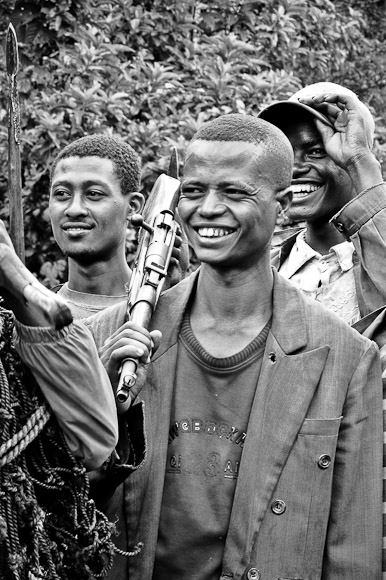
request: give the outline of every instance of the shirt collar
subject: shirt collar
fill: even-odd
[[[305,236],[307,230],[303,230],[298,235],[292,250],[288,257],[288,268],[287,273],[289,277],[299,270],[306,263],[313,259],[320,260],[322,258],[327,261],[336,258],[340,268],[344,272],[350,270],[353,266],[353,260],[354,246],[352,242],[344,241],[331,247],[329,253],[323,256],[312,248],[306,241]]]

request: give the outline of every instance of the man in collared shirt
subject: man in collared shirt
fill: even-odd
[[[351,324],[386,303],[386,266],[383,258],[386,248],[386,188],[383,182],[381,168],[372,151],[374,136],[374,121],[369,110],[352,91],[333,83],[316,83],[297,92],[289,100],[276,103],[263,110],[259,116],[280,128],[288,137],[294,150],[295,159],[292,184],[293,201],[287,215],[293,220],[306,222],[306,228],[299,233],[289,236],[273,254],[273,262],[280,272],[303,291]]]
[[[320,302],[350,325],[354,324],[360,317],[359,309],[355,286],[353,255],[355,251],[353,242],[345,241],[332,247],[327,254],[323,255],[312,248],[306,241],[306,233],[303,229],[298,235],[289,256],[282,265],[280,271],[282,275],[289,279],[309,297]]]
[[[386,189],[379,164],[372,151],[374,136],[374,121],[369,110],[352,91],[332,83],[316,83],[297,92],[288,100],[271,105],[259,113],[261,117],[280,128],[291,141],[295,159],[292,184],[294,198],[289,214],[292,220],[306,221],[306,228],[290,236],[278,247],[273,250],[273,262],[283,275],[307,295],[321,303],[359,331],[376,341],[381,351],[384,387],[386,384],[386,316],[383,307],[386,302]],[[386,579],[386,539],[384,531],[383,544],[383,578]],[[386,513],[386,492],[384,492],[382,514]],[[386,419],[386,406],[384,405],[384,423]],[[386,530],[386,515],[382,526]],[[386,455],[386,447],[384,443],[384,463]]]

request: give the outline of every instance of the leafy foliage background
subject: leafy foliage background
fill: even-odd
[[[60,0],[1,0],[0,12],[0,218],[7,220],[7,83],[4,41],[9,20],[15,26],[18,36],[21,67],[18,77],[21,106],[22,141],[21,145],[27,264],[49,287],[66,278],[66,264],[52,236],[47,209],[49,190],[49,167],[57,152],[70,141],[87,134],[101,132],[123,137],[140,153],[143,163],[142,187],[145,194],[149,192],[158,174],[166,169],[172,145],[176,146],[182,159],[186,143],[202,123],[220,114],[232,112],[256,113],[274,100],[285,99],[304,85],[323,80],[333,81],[351,88],[369,106],[377,120],[376,152],[386,172],[386,124],[385,113],[386,91],[385,0],[218,0]]]

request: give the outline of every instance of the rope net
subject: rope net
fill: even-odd
[[[114,546],[111,539],[113,526],[102,513],[96,510],[93,500],[89,499],[89,484],[85,469],[73,456],[66,443],[63,434],[29,370],[20,360],[12,344],[13,313],[0,308],[0,579],[6,580],[84,580],[103,578],[112,565]]]

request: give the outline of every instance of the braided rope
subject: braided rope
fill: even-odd
[[[50,418],[51,417],[51,413],[46,403],[43,403],[30,417],[24,426],[5,443],[0,446],[0,467],[14,460],[19,454],[25,450],[28,446],[39,434]]]
[[[93,500],[89,499],[89,482],[84,468],[71,453],[55,417],[50,411],[31,373],[21,362],[14,349],[12,341],[13,319],[12,314],[0,308],[0,552],[0,580],[90,580],[104,577],[113,563],[114,545],[111,539],[113,526],[102,513],[96,510]]]
[[[126,557],[133,557],[137,555],[141,552],[144,545],[142,542],[138,542],[133,548],[133,550],[129,551],[124,551],[119,548],[116,545],[114,548],[115,552],[120,555]]]

